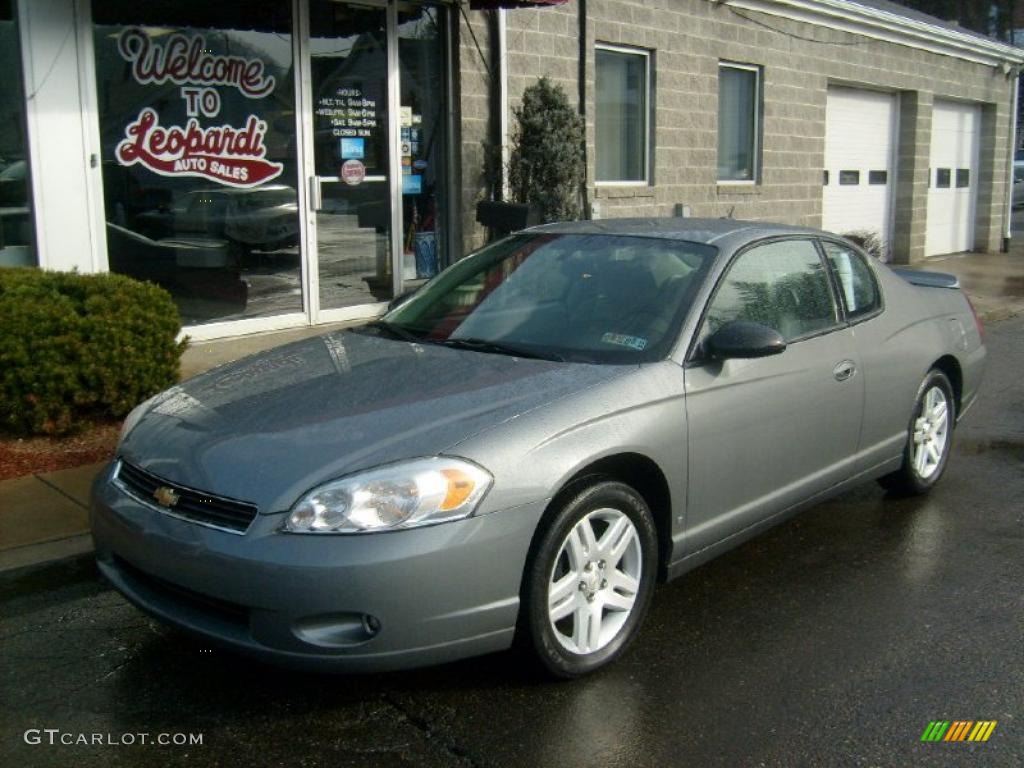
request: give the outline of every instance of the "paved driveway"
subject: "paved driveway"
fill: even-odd
[[[872,484],[821,506],[659,590],[642,637],[625,661],[590,679],[557,685],[534,678],[510,653],[411,673],[369,677],[328,677],[287,673],[214,651],[148,620],[99,582],[86,560],[0,581],[0,765],[443,766],[869,766],[950,765],[1019,766],[1024,752],[1024,422],[1024,318],[990,328],[991,367],[983,398],[958,433],[953,463],[932,499],[894,502]],[[47,728],[122,740],[123,734],[202,733],[202,746],[76,745],[25,744],[24,731]],[[930,720],[998,720],[989,742],[923,744],[918,740]]]

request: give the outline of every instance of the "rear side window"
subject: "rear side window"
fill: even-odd
[[[848,318],[854,319],[868,315],[877,310],[881,305],[880,295],[876,280],[871,269],[864,259],[862,255],[851,249],[832,242],[824,242],[823,246],[828,260],[837,278]]]
[[[706,318],[705,334],[713,333],[728,322],[739,321],[757,322],[775,329],[788,341],[820,332],[834,326],[837,321],[836,308],[825,270],[814,243],[810,239],[777,241],[754,247],[740,255],[729,269],[709,307]]]

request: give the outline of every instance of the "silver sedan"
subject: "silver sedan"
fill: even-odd
[[[944,472],[955,425],[977,397],[985,355],[981,327],[954,279],[939,274],[893,271],[839,237],[816,230],[728,220],[664,220],[586,222],[534,228],[493,244],[450,267],[375,323],[278,348],[201,375],[151,399],[130,414],[115,460],[93,488],[92,527],[100,570],[136,605],[166,621],[248,654],[293,665],[344,670],[410,667],[525,645],[551,674],[572,678],[620,657],[637,634],[657,580],[672,579],[825,497],[874,479],[898,494],[930,492]]]

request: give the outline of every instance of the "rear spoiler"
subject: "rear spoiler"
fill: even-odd
[[[954,275],[946,273],[926,271],[903,268],[892,268],[892,271],[911,284],[920,286],[938,288],[956,289],[960,288],[959,279]]]

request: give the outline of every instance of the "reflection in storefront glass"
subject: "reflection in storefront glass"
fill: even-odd
[[[21,56],[12,0],[0,0],[0,71],[3,75],[0,79],[0,266],[36,266],[31,205],[30,183],[25,122],[25,102],[22,86]]]
[[[298,312],[303,310],[299,234],[290,4],[269,0],[235,2],[95,0],[93,10],[108,250],[110,270],[158,283],[171,291],[187,324]]]

